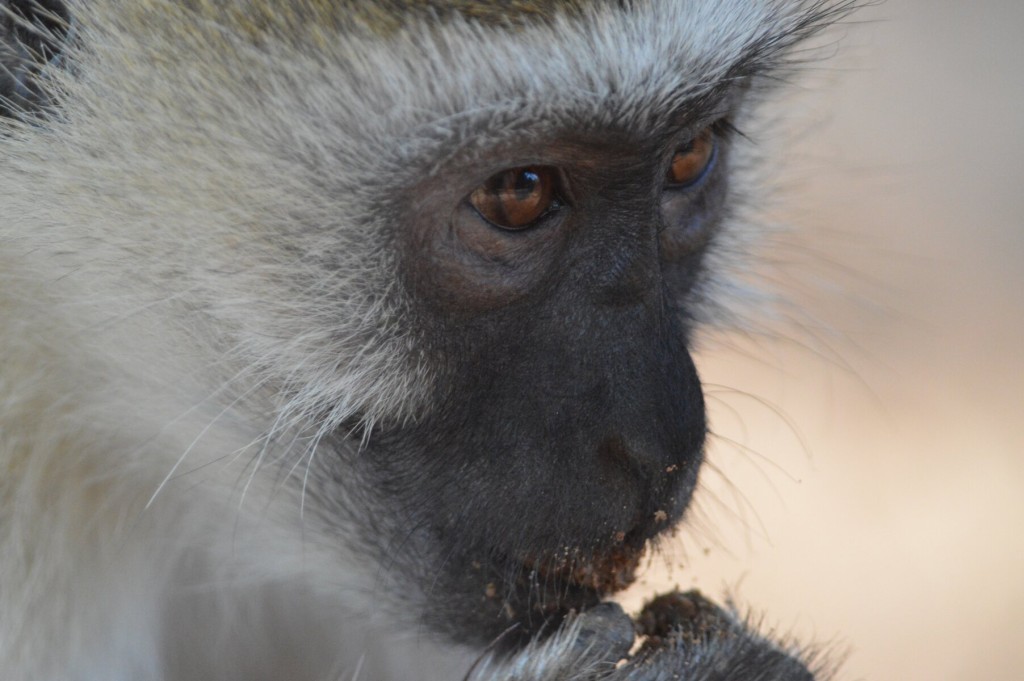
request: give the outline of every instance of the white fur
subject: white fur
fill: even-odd
[[[0,675],[13,681],[49,679],[320,678],[323,668],[342,679],[454,679],[466,671],[476,652],[436,646],[404,613],[405,594],[344,549],[345,518],[333,524],[303,505],[305,480],[319,438],[356,413],[369,421],[417,417],[432,377],[400,322],[407,304],[394,282],[395,261],[387,247],[390,225],[379,211],[381,200],[450,159],[501,143],[512,133],[579,120],[637,125],[716,84],[751,45],[793,32],[814,3],[778,0],[677,0],[643,3],[629,16],[611,11],[510,32],[457,21],[429,31],[416,24],[387,38],[310,32],[308,42],[253,44],[229,26],[194,23],[172,3],[129,0],[81,0],[72,6],[82,44],[71,57],[72,69],[52,75],[60,113],[52,124],[0,127]],[[750,230],[739,217],[729,226],[700,299],[721,318],[748,296],[730,294]],[[782,55],[768,51],[762,68]]]

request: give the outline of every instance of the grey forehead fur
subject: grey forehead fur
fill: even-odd
[[[366,141],[375,161],[389,160],[398,166],[416,166],[426,157],[436,161],[438,148],[448,150],[468,142],[486,148],[529,132],[561,127],[616,128],[646,131],[663,123],[664,118],[750,77],[774,71],[783,64],[789,48],[852,7],[850,0],[676,0],[635,4],[632,8],[601,12],[593,10],[512,32],[455,18],[439,29],[412,25],[383,43],[351,37],[312,57],[322,68],[323,91],[306,93],[332,100],[331,105],[349,111],[343,118],[359,125],[349,133]]]

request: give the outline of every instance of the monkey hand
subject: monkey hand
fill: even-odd
[[[595,678],[612,681],[814,681],[815,677],[801,661],[776,644],[750,629],[733,615],[695,591],[674,592],[658,596],[646,605],[636,621],[636,630],[645,639],[639,650],[610,674]]]
[[[489,658],[481,662],[466,681],[814,681],[815,677],[804,663],[773,642],[751,630],[735,617],[694,590],[685,593],[673,592],[659,596],[648,603],[634,623],[616,603],[602,604],[570,620],[554,636],[534,643],[510,658]],[[636,633],[645,638],[638,650],[631,653]]]

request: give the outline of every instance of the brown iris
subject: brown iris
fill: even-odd
[[[700,133],[688,144],[676,151],[666,175],[666,182],[670,185],[681,186],[691,184],[700,178],[710,162],[714,149],[714,134],[711,129],[707,128]]]
[[[470,194],[469,201],[483,217],[498,227],[510,230],[521,230],[530,227],[556,204],[557,171],[553,168],[544,166],[528,166],[504,171],[495,175]]]

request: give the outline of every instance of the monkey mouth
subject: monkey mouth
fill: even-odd
[[[645,542],[635,545],[623,540],[606,549],[586,551],[570,547],[554,552],[548,551],[505,557],[491,563],[491,568],[501,571],[483,584],[485,606],[477,613],[491,624],[475,631],[474,635],[489,631],[500,639],[488,640],[488,644],[512,650],[540,633],[553,631],[571,613],[584,611],[597,605],[607,596],[622,590],[632,584],[645,551]],[[478,563],[473,566],[484,574],[491,572]],[[490,629],[497,623],[501,628]]]
[[[519,632],[509,642],[522,635],[531,636],[557,626],[569,614],[590,609],[608,597],[629,587],[636,581],[640,566],[650,544],[665,531],[672,531],[673,525],[667,512],[661,511],[654,515],[657,521],[582,544],[567,543],[548,548],[536,548],[517,551],[490,551],[489,569],[483,569],[481,574],[490,574],[493,581],[487,581],[484,589],[486,606],[484,612],[498,613],[498,619],[508,625],[515,625]],[[484,562],[474,562],[478,570]]]
[[[602,597],[625,589],[635,581],[637,569],[645,552],[645,545],[635,546],[621,542],[607,550],[584,553],[578,549],[566,548],[560,553],[545,556],[527,555],[521,561],[522,566],[530,572],[536,574],[541,583],[557,583],[593,592]]]

